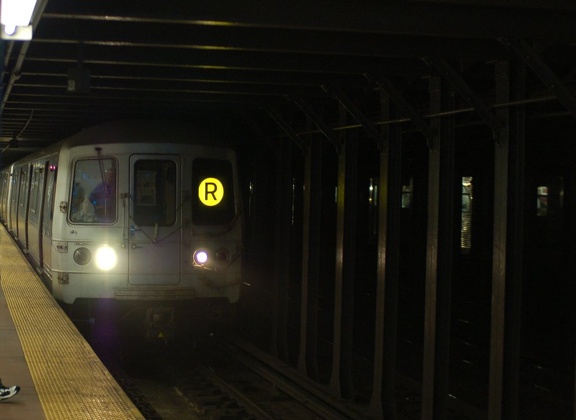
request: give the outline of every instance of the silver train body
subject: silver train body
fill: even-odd
[[[233,150],[218,145],[204,133],[185,125],[135,121],[105,124],[88,129],[17,162],[1,171],[0,218],[57,300],[70,304],[82,299],[107,299],[156,303],[185,302],[190,306],[208,299],[232,305],[238,300],[241,278],[242,229],[236,157]],[[160,319],[159,314],[149,313],[148,319]]]

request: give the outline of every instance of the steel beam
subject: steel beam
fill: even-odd
[[[330,142],[334,147],[337,153],[340,153],[341,146],[340,141],[338,137],[335,133],[323,120],[309,104],[302,98],[297,97],[295,98],[291,98],[306,115],[311,121],[321,132]]]
[[[425,58],[424,61],[428,63],[431,67],[435,68],[448,80],[467,102],[469,102],[481,119],[490,127],[498,141],[498,139],[503,128],[502,125],[496,116],[492,111],[476,94],[452,66],[445,59]]]
[[[339,87],[333,86],[323,86],[323,88],[327,93],[331,93],[340,103],[356,121],[360,123],[362,127],[368,134],[371,137],[376,141],[378,145],[381,143],[382,137],[380,132],[376,125],[365,116],[364,114]]]
[[[273,106],[267,106],[264,108],[268,114],[278,125],[304,153],[306,150],[306,143],[294,129],[288,123],[284,118]]]
[[[381,75],[376,79],[369,75],[365,74],[365,77],[380,89],[386,92],[402,112],[403,114],[407,116],[420,132],[429,140],[433,138],[433,133],[429,125],[425,120],[408,102],[389,79]]]
[[[253,1],[248,6],[242,2],[231,2],[227,0],[196,0],[175,3],[171,13],[165,12],[161,17],[172,20],[183,21],[190,25],[228,26],[308,30],[313,32],[324,31],[339,33],[358,32],[381,35],[392,34],[483,39],[493,39],[507,36],[574,39],[576,28],[573,24],[576,7],[570,0],[550,0],[546,3],[533,0],[514,0],[514,13],[503,13],[502,2],[492,0],[492,5],[479,2],[474,6],[470,0],[460,0],[458,4],[435,0],[414,2],[398,1],[364,2],[360,8],[356,2],[335,2],[331,0],[294,0],[287,4],[279,0]],[[134,22],[138,17],[145,19],[158,15],[158,6],[153,2],[144,2],[136,9],[128,2],[124,4],[113,0],[100,0],[86,9],[87,3],[74,0],[66,0],[60,9],[66,10],[68,16],[98,14],[109,18],[110,10],[115,10],[118,16],[128,16]],[[45,14],[46,18],[55,17],[51,14]],[[528,3],[533,7],[522,7]]]

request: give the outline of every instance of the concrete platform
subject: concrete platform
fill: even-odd
[[[0,376],[5,386],[19,385],[22,391],[14,397],[0,402],[0,420],[70,419],[140,419],[144,418],[110,374],[92,349],[42,283],[4,228],[0,227]]]

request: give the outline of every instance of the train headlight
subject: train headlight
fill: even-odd
[[[82,247],[77,249],[76,249],[73,254],[73,258],[76,263],[80,265],[84,265],[88,264],[91,260],[92,258],[92,254],[90,250],[86,248]]]
[[[108,245],[104,245],[97,250],[95,256],[95,262],[98,268],[104,271],[108,271],[112,269],[116,266],[117,261],[117,257],[116,253],[113,248],[109,247]]]
[[[209,252],[204,249],[199,249],[194,252],[193,257],[194,262],[196,265],[203,266],[208,262],[209,258]]]

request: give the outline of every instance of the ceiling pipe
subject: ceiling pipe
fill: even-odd
[[[7,72],[6,69],[9,63],[10,57],[12,53],[14,46],[14,41],[10,41],[8,44],[7,51],[6,49],[2,70],[3,68],[3,71],[2,80]]]

